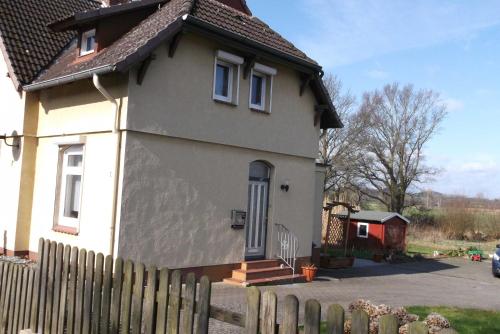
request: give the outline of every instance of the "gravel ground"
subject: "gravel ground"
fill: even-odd
[[[387,304],[393,306],[424,305],[433,306],[442,305],[496,310],[500,310],[500,299],[497,292],[500,287],[500,279],[491,276],[491,262],[476,263],[460,258],[450,258],[451,259],[431,260],[411,263],[360,267],[341,270],[320,271],[316,281],[312,283],[261,287],[261,291],[270,290],[275,291],[280,302],[287,294],[295,294],[300,300],[300,317],[303,317],[303,306],[305,301],[313,298],[321,302],[323,312],[331,303],[338,303],[346,307],[351,302],[359,298],[368,299],[377,304]],[[236,312],[244,313],[246,306],[244,288],[229,286],[222,283],[215,283],[212,288],[212,304],[217,305]],[[211,321],[210,333],[243,333],[241,329],[215,321]],[[281,303],[278,303],[278,313],[281,309]],[[278,320],[282,317],[279,312]]]

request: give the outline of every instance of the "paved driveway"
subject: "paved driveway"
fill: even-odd
[[[440,305],[481,308],[485,309],[500,310],[500,300],[498,292],[500,287],[500,279],[491,276],[491,262],[476,263],[460,258],[451,259],[431,260],[413,263],[371,266],[339,270],[321,271],[315,282],[307,284],[298,284],[260,287],[262,291],[271,290],[276,292],[280,301],[288,294],[295,294],[301,302],[301,314],[303,310],[303,303],[308,299],[313,298],[318,300],[322,305],[322,310],[326,310],[327,306],[332,303],[338,303],[346,307],[349,303],[358,298],[368,299],[378,304],[384,303],[392,306],[423,305],[435,306]],[[237,312],[245,313],[245,289],[217,283],[213,287],[212,304],[219,305]],[[224,327],[214,323],[211,332],[216,333],[235,333],[239,332],[236,328]],[[282,308],[279,303],[278,309]]]

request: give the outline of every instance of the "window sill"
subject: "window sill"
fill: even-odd
[[[218,103],[234,107],[238,106],[237,105],[236,103],[223,100],[217,99],[218,98],[213,98],[213,100],[217,103]]]
[[[79,234],[78,229],[73,227],[64,226],[60,225],[57,225],[53,227],[53,231],[55,232],[67,234],[71,235],[75,235],[75,236]]]
[[[251,111],[254,112],[262,114],[270,115],[271,113],[269,111],[255,108],[250,108]]]

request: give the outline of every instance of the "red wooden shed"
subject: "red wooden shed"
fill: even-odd
[[[348,248],[375,250],[385,251],[390,250],[405,250],[406,246],[406,237],[407,225],[410,221],[399,213],[376,211],[360,211],[351,215],[351,223],[349,227],[349,232],[347,240],[348,244]],[[336,215],[347,224],[347,212]]]

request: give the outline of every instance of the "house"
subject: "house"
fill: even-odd
[[[395,250],[406,250],[406,239],[407,225],[411,222],[406,218],[398,213],[377,211],[363,211],[352,213],[350,218],[349,233],[347,238],[348,242],[348,248],[376,250],[380,251]],[[347,223],[347,212],[342,212],[336,216],[341,219],[344,223]]]
[[[310,259],[313,252],[319,252],[320,237],[315,231],[321,230],[322,183],[324,168],[316,163],[320,130],[342,126],[321,79],[323,72],[319,65],[251,13],[244,0],[147,0],[99,5],[89,0],[52,0],[30,1],[17,1],[40,14],[54,7],[66,10],[45,17],[41,29],[47,33],[39,43],[27,38],[22,41],[26,55],[2,47],[4,59],[17,59],[21,70],[29,63],[37,63],[30,78],[19,81],[16,67],[7,70],[12,81],[21,83],[12,89],[26,101],[16,112],[23,121],[11,126],[19,142],[20,159],[16,160],[11,149],[2,143],[0,150],[1,183],[7,185],[2,193],[7,199],[9,215],[2,213],[2,223],[5,227],[7,253],[34,254],[40,237],[146,263],[194,271],[218,279],[230,277],[234,269],[244,282],[257,267],[274,274],[280,272],[276,258],[285,244],[279,242],[277,230],[284,231],[297,240],[292,262],[280,259],[294,267]],[[23,7],[10,5],[7,9],[18,14],[21,21],[31,18],[21,14]],[[1,25],[2,43],[8,44],[10,38]],[[12,115],[6,110],[1,113],[0,125]],[[51,56],[43,59],[35,58],[38,53]],[[52,43],[52,37],[65,43]],[[253,261],[254,268],[242,261]]]

